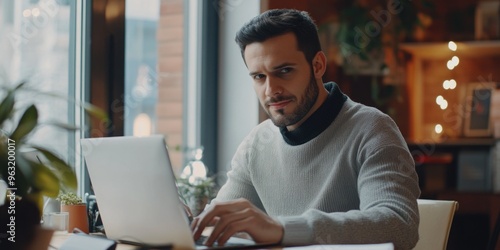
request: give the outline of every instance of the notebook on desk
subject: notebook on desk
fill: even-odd
[[[163,136],[158,135],[146,137],[114,137],[81,139],[82,150],[98,205],[106,235],[110,239],[152,246],[164,246],[172,245],[176,248],[193,249],[195,245],[186,215],[180,202],[169,157]],[[240,239],[231,239],[230,244],[242,244],[237,248],[256,246],[253,241]],[[203,248],[202,245],[195,248]]]

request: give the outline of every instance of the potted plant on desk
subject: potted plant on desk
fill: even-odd
[[[211,199],[215,197],[216,193],[216,184],[214,178],[210,177],[206,177],[202,178],[181,178],[177,179],[177,183],[178,189],[180,196],[183,201],[190,209],[193,215],[196,216],[200,214],[204,209]]]
[[[7,186],[7,194],[1,199],[5,199],[4,204],[0,206],[0,249],[44,249],[42,244],[49,245],[52,233],[40,227],[44,196],[56,198],[61,190],[76,190],[77,184],[76,175],[72,167],[59,157],[51,150],[43,146],[30,143],[31,134],[41,125],[38,119],[38,110],[35,104],[28,105],[25,109],[16,104],[16,95],[21,91],[27,91],[52,97],[57,97],[50,93],[42,93],[37,90],[28,88],[24,82],[11,88],[0,86],[0,96],[4,96],[0,101],[0,180],[4,181]],[[106,115],[100,110],[91,105],[86,104],[82,107],[89,113],[102,119],[106,119]],[[51,124],[59,128],[74,131],[76,127],[65,124]],[[38,157],[34,160],[24,153],[28,149]],[[44,158],[42,162],[38,156]],[[42,243],[36,241],[41,238]],[[7,237],[3,237],[6,232]]]
[[[87,211],[87,207],[85,203],[83,203],[82,199],[72,192],[62,192],[57,199],[61,204],[61,212],[68,212],[69,216],[69,221],[68,232],[72,232],[75,227],[86,233],[89,233],[88,218]]]
[[[188,206],[193,216],[199,215],[212,198],[214,198],[217,192],[216,185],[215,176],[211,177],[207,176],[208,170],[202,160],[203,154],[203,146],[191,148],[187,148],[188,153],[192,158],[183,169],[179,179],[177,179],[177,185],[180,198],[183,200],[184,204]]]

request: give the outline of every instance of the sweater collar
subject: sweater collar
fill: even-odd
[[[280,131],[286,143],[293,146],[304,144],[317,136],[325,130],[332,123],[339,113],[344,103],[347,99],[347,95],[343,94],[337,84],[333,82],[329,82],[324,84],[329,93],[327,98],[323,104],[303,123],[299,127],[292,131],[288,131],[287,127],[280,127]]]

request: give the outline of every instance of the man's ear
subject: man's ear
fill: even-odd
[[[315,77],[316,78],[322,78],[326,70],[327,63],[326,60],[326,55],[321,51],[319,51],[315,56],[312,61],[312,65]]]

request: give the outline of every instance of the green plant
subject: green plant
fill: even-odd
[[[199,178],[201,177],[196,178],[192,176],[189,177],[177,179],[177,185],[180,196],[183,201],[190,209],[193,215],[196,216],[200,214],[204,209],[206,205],[210,200],[214,198],[217,192],[216,183],[214,177]]]
[[[38,118],[38,110],[35,104],[31,104],[26,108],[19,108],[16,104],[16,95],[21,91],[29,91],[55,98],[61,98],[68,99],[49,93],[44,93],[27,87],[24,82],[12,88],[8,88],[4,86],[0,86],[1,93],[5,94],[0,103],[0,179],[4,180],[10,189],[8,194],[10,198],[15,197],[18,199],[31,201],[35,203],[41,212],[43,205],[43,196],[54,198],[58,196],[61,190],[74,191],[77,186],[77,179],[72,167],[58,156],[55,152],[43,146],[30,144],[29,140],[34,131],[41,125]],[[107,119],[107,115],[99,109],[89,104],[74,102],[81,106],[86,112],[100,119]],[[62,124],[55,123],[48,124],[64,130],[74,131],[79,128],[66,124]],[[39,156],[44,158],[42,162],[41,158],[35,159],[31,158],[22,153],[28,149],[35,152]]]
[[[339,20],[340,26],[336,36],[337,41],[339,45],[341,53],[345,60],[344,66],[349,67],[356,67],[350,64],[354,55],[363,61],[372,62],[379,60],[384,57],[384,47],[390,48],[398,60],[399,42],[407,40],[411,40],[417,27],[423,27],[428,25],[429,16],[423,12],[430,12],[433,8],[432,2],[425,0],[420,1],[402,0],[399,1],[391,0],[364,1],[360,0],[358,1],[349,1],[339,14]],[[383,63],[379,69],[381,75],[387,67]]]
[[[215,179],[211,177],[205,178],[197,178],[193,179],[189,178],[181,178],[177,179],[177,184],[179,193],[184,202],[188,203],[189,199],[195,198],[197,199],[202,198],[206,198],[210,199],[214,198],[217,190],[216,187]]]
[[[61,202],[61,205],[78,205],[83,203],[82,199],[74,193],[72,192],[61,192],[57,198],[55,199]]]

